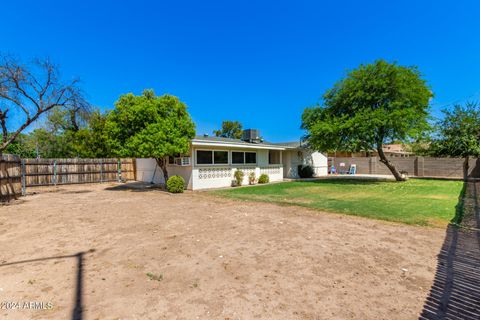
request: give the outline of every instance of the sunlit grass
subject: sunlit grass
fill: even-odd
[[[445,226],[454,216],[463,184],[461,181],[455,181],[420,179],[411,179],[406,182],[382,182],[359,180],[329,179],[327,180],[289,182],[242,188],[236,188],[213,191],[214,194],[235,199],[269,202],[285,205],[296,205],[325,211],[355,215],[372,218],[418,225]]]

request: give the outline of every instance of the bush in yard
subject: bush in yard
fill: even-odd
[[[312,167],[308,165],[299,165],[298,168],[298,174],[300,178],[312,178],[314,174],[314,171]]]
[[[269,176],[266,174],[261,174],[258,180],[258,183],[261,184],[269,183]]]
[[[168,191],[172,193],[183,193],[184,191],[185,181],[182,176],[174,175],[168,179],[166,186]]]
[[[234,174],[234,175],[236,186],[241,186],[243,181],[244,176],[244,172],[240,170],[236,170]]]
[[[254,172],[251,172],[249,175],[248,180],[249,178],[249,184],[251,185],[255,184],[256,180],[256,176]]]

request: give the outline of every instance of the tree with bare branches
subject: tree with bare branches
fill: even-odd
[[[88,104],[84,98],[83,94],[78,85],[78,78],[68,82],[62,82],[59,78],[59,70],[57,66],[52,63],[47,59],[40,60],[40,59],[35,60],[30,64],[24,64],[15,58],[5,55],[0,57],[0,124],[2,132],[2,139],[0,143],[0,154],[31,124],[37,120],[43,114],[55,108],[65,108],[71,110],[78,110],[78,108],[88,108]]]

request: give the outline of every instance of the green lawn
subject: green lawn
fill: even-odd
[[[330,179],[325,180],[289,182],[213,191],[214,194],[235,199],[268,202],[284,205],[296,205],[330,212],[334,212],[417,225],[444,226],[456,215],[456,209],[463,186],[463,181],[455,181],[420,179],[411,179],[406,182],[382,182],[359,180]]]

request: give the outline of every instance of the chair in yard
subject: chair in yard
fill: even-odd
[[[337,174],[337,171],[334,165],[331,165],[330,170],[330,172],[328,173],[333,174]]]
[[[341,174],[346,174],[347,172],[346,166],[345,163],[341,162],[339,165],[339,168],[338,173]]]
[[[356,173],[356,164],[351,164],[350,167],[348,174],[353,175],[357,174]]]

